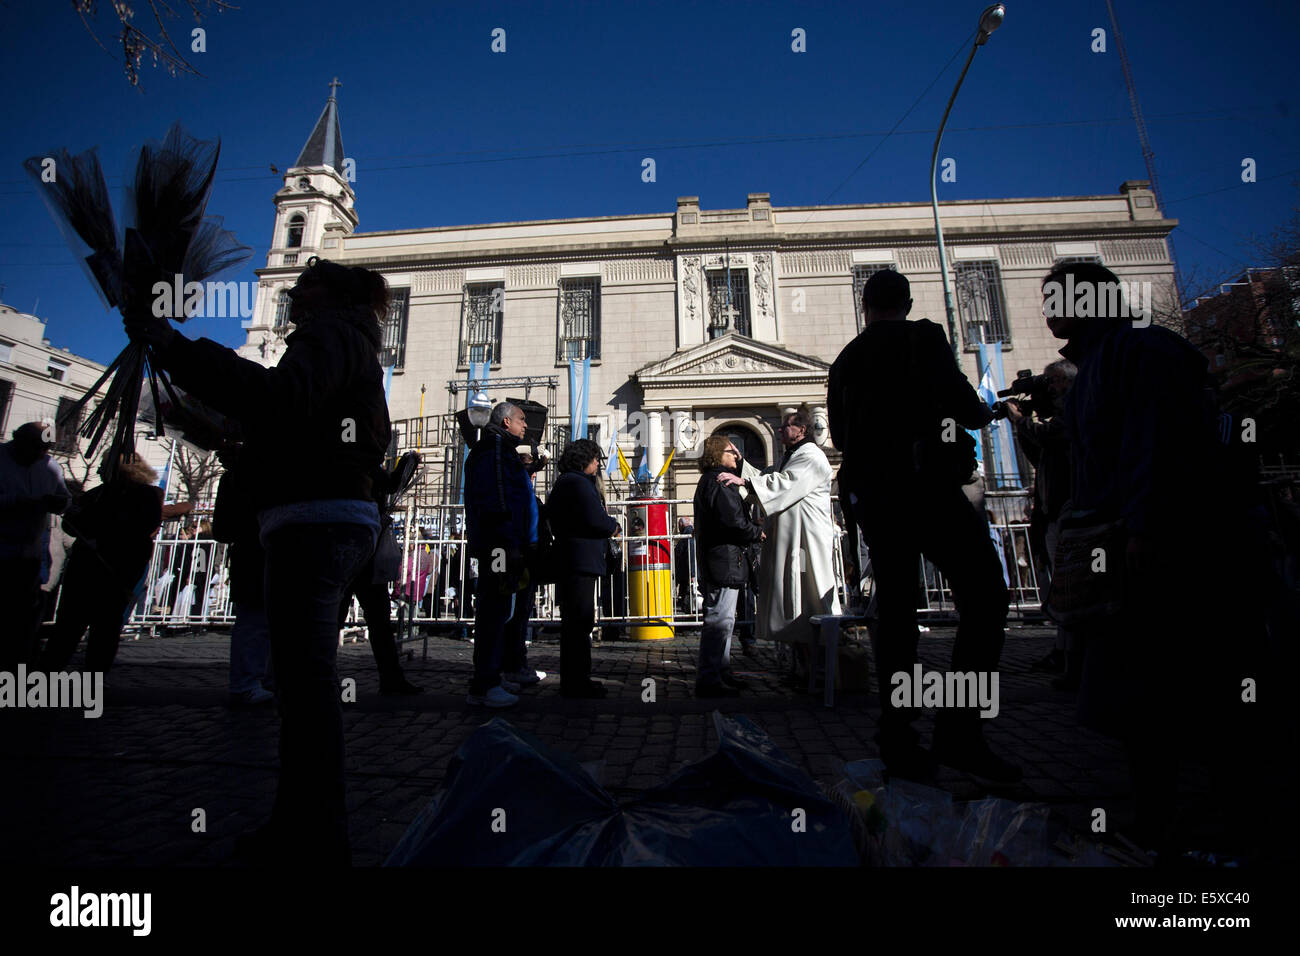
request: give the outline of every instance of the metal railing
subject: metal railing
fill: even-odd
[[[690,499],[655,499],[666,511],[668,533],[652,535],[627,517],[629,509],[645,503],[634,500],[610,501],[606,510],[620,522],[620,551],[611,573],[597,579],[598,623],[615,628],[657,621],[687,627],[702,623],[698,560],[692,534],[677,531],[677,517],[693,505]],[[426,509],[411,508],[395,515],[395,530],[404,556],[400,576],[391,589],[393,614],[408,636],[414,628],[465,630],[473,621],[478,568],[465,552],[463,505],[442,505]],[[181,539],[175,529],[166,529],[157,540],[147,576],[145,595],[132,607],[127,626],[155,628],[162,626],[200,627],[233,623],[225,545],[209,539]],[[1026,492],[991,492],[984,501],[1009,586],[1012,616],[1028,617],[1041,609],[1039,568],[1024,517],[1029,498]],[[635,563],[628,559],[653,549],[668,561],[670,605],[653,615],[633,615],[631,591],[645,581],[634,577]],[[951,590],[937,569],[922,557],[918,570],[919,616],[942,620],[956,616]],[[850,597],[845,577],[844,522],[837,500],[831,505],[840,543],[831,553],[837,592],[844,607],[867,604],[872,584],[868,577],[863,591]],[[561,620],[552,584],[536,588],[532,621],[542,626]],[[348,616],[349,625],[363,621],[355,602]],[[748,614],[743,614],[738,626],[753,625]],[[858,566],[870,571],[860,552]]]

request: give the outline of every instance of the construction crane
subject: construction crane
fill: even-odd
[[[1169,213],[1164,204],[1149,137],[1125,45],[1112,0],[1105,0],[1126,85],[1148,176],[1157,206],[1163,217]],[[1167,240],[1172,265],[1174,270],[1175,285],[1177,288],[1179,274],[1172,237]]]

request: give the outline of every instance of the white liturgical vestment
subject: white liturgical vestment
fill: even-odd
[[[833,472],[825,454],[811,440],[798,447],[783,468],[763,475],[746,462],[742,467],[743,477],[748,479],[768,521],[762,550],[757,618],[759,639],[806,642],[811,638],[813,614],[842,614],[836,587],[833,557],[838,538],[832,517],[830,491]]]

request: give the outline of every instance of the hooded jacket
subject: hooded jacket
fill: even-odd
[[[240,421],[245,439],[240,461],[247,488],[249,505],[256,512],[273,506],[330,499],[372,501],[372,475],[382,465],[391,429],[377,354],[382,334],[370,308],[342,308],[317,311],[305,317],[286,339],[287,350],[275,367],[266,368],[209,339],[190,340],[178,335],[158,356],[177,384],[217,410]]]

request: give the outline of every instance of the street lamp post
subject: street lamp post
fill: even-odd
[[[936,175],[937,159],[944,128],[956,97],[977,49],[987,41],[992,32],[1000,26],[1005,16],[1005,6],[999,3],[990,6],[983,11],[980,18],[977,37],[948,102],[934,143],[930,168],[932,205],[938,246],[939,264],[943,286],[949,338],[954,355],[959,361],[960,349],[956,323],[954,299],[948,273],[948,266],[938,208]]]

